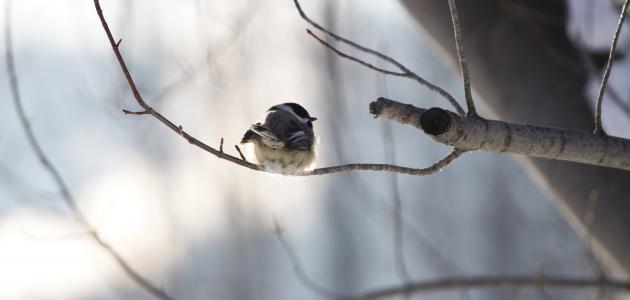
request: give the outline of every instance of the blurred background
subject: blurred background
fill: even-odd
[[[255,172],[218,159],[192,146],[151,117],[124,115],[120,109],[138,109],[113,54],[91,1],[57,0],[14,0],[11,12],[3,2],[1,35],[6,35],[6,15],[10,13],[14,56],[24,108],[35,135],[77,199],[78,205],[103,238],[146,278],[178,299],[320,299],[324,297],[299,280],[291,259],[274,231],[274,218],[284,228],[283,236],[311,280],[338,295],[352,295],[376,289],[447,276],[548,274],[574,276],[594,274],[585,245],[511,155],[468,153],[436,175],[421,177],[369,172],[339,173],[320,177],[294,178]],[[226,150],[235,156],[234,147],[250,124],[260,119],[269,107],[282,102],[300,102],[319,120],[314,124],[319,140],[318,167],[352,163],[390,163],[425,168],[449,152],[411,127],[372,118],[367,105],[381,95],[421,107],[446,106],[440,98],[410,80],[383,76],[333,55],[305,33],[306,26],[290,0],[217,0],[213,1],[103,0],[101,4],[115,38],[122,38],[120,49],[145,100],[189,133],[214,147],[223,136]],[[11,98],[4,54],[0,64],[0,299],[154,299],[133,283],[107,253],[97,246],[73,216],[27,142]],[[463,99],[459,74],[448,68],[433,41],[397,1],[359,0],[303,1],[304,10],[313,18],[335,32],[394,57],[414,71]],[[417,294],[412,299],[506,299],[515,292],[508,289]],[[520,290],[517,299],[582,299],[594,296],[594,291],[558,291]],[[396,242],[396,208],[402,211],[402,243]],[[0,43],[4,53],[5,38]]]

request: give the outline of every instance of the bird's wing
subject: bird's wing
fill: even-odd
[[[240,143],[242,144],[245,143],[251,142],[255,134],[251,129],[250,129],[246,131],[246,132],[243,136]]]
[[[308,133],[303,129],[296,125],[297,126],[290,127],[285,136],[286,142],[285,148],[296,150],[309,150],[312,145],[312,140]]]
[[[273,131],[259,123],[257,123],[252,125],[250,129],[246,134],[247,135],[250,131],[252,136],[255,134],[261,137],[261,141],[266,145],[272,148],[280,148],[284,146],[284,143],[281,138],[278,137]]]

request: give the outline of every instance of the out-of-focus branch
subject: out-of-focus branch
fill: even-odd
[[[477,117],[462,117],[452,112],[437,108],[426,110],[384,98],[380,98],[370,104],[370,112],[376,116],[394,120],[404,124],[408,124],[422,130],[438,142],[452,146],[457,149],[519,154],[550,159],[562,160],[615,168],[626,170],[630,170],[630,140],[611,136],[602,136],[588,132],[566,129],[509,123],[500,121],[488,120]]]
[[[100,4],[98,0],[94,0],[95,7],[103,28],[125,77],[136,101],[144,110],[136,112],[124,111],[124,113],[138,115],[151,115],[190,143],[214,155],[219,158],[256,171],[266,171],[263,167],[246,161],[246,160],[227,154],[208,145],[195,138],[186,132],[182,126],[178,126],[165,117],[145,102],[140,94],[121,54],[118,45],[111,32],[103,14]],[[320,168],[314,170],[296,174],[285,174],[288,175],[303,176],[322,175],[341,172],[356,171],[360,170],[369,171],[383,171],[394,172],[417,176],[423,176],[432,174],[442,169],[448,165],[464,152],[455,148],[451,153],[441,160],[426,168],[414,168],[385,164],[350,164]]]
[[[625,0],[624,4],[621,11],[619,19],[618,24],[614,33],[608,58],[606,66],[604,72],[601,85],[598,94],[596,102],[595,127],[595,134],[601,135],[605,135],[605,132],[602,126],[601,114],[602,108],[602,104],[607,84],[611,71],[614,57],[618,40],[626,15],[627,10],[630,3],[630,0]]]
[[[402,64],[394,59],[378,51],[365,47],[338,35],[328,30],[308,17],[303,10],[298,0],[294,0],[295,5],[301,17],[312,26],[323,32],[336,40],[356,49],[374,56],[397,67],[401,72],[388,71],[374,66],[360,59],[351,56],[336,49],[331,45],[325,42],[309,30],[306,31],[321,43],[334,51],[338,54],[343,57],[359,63],[369,68],[388,75],[403,77],[411,79],[426,87],[444,98],[449,102],[460,115],[464,115],[464,111],[454,98],[454,97],[441,88],[429,82],[420,76],[410,70]]]
[[[10,88],[20,123],[23,128],[31,148],[43,167],[53,180],[58,187],[64,201],[74,216],[80,224],[88,230],[87,234],[114,260],[135,283],[157,298],[164,300],[174,299],[163,291],[152,284],[137,271],[110,245],[102,239],[98,232],[93,228],[78,207],[74,197],[60,173],[47,156],[39,143],[27,118],[22,102],[13,53],[11,22],[11,10],[12,0],[6,2],[5,19],[5,55],[7,63],[7,72],[9,79]]]
[[[398,176],[395,172],[388,175],[388,182],[392,200],[393,238],[393,255],[395,267],[399,278],[404,286],[411,282],[411,277],[408,271],[405,259],[403,221],[403,204],[398,182]],[[396,147],[390,122],[383,122],[383,143],[386,160],[390,163],[396,163]],[[378,76],[376,84],[380,95],[388,95],[387,83],[384,76]],[[384,53],[382,48],[380,52]]]
[[[192,67],[185,69],[183,73],[177,78],[159,89],[151,99],[154,106],[158,106],[167,96],[183,86],[186,83],[191,81],[203,72],[203,70],[209,69],[211,65],[216,64],[226,52],[232,48],[242,37],[250,26],[252,22],[269,1],[265,0],[258,0],[254,1],[250,1],[243,12],[239,14],[237,18],[230,27],[230,32],[225,39],[217,42],[215,47],[207,49],[204,61],[194,63]],[[199,24],[199,27],[204,28],[208,27],[208,24]],[[200,19],[204,19],[204,16],[199,16]],[[198,10],[202,9],[198,6]]]
[[[457,291],[464,289],[503,288],[521,289],[525,288],[538,289],[586,289],[605,288],[611,291],[624,292],[630,291],[630,283],[621,281],[603,279],[560,277],[550,277],[524,276],[520,277],[504,276],[479,276],[468,278],[449,278],[439,279],[414,283],[404,287],[396,287],[380,289],[344,299],[380,299],[409,294],[416,294],[436,292]]]
[[[301,284],[321,297],[327,299],[335,299],[343,297],[340,294],[322,286],[310,277],[305,271],[289,241],[285,238],[283,229],[274,216],[273,220],[274,224],[274,230],[275,234],[290,262],[297,279],[301,282]]]
[[[51,176],[54,181],[59,188],[64,200],[73,213],[78,217],[80,222],[84,221],[81,215],[77,214],[78,210],[70,192],[57,169],[53,166],[36,139],[31,126],[28,120],[22,103],[18,80],[13,53],[12,28],[11,20],[12,16],[12,0],[7,0],[5,10],[5,54],[7,70],[7,74],[9,78],[9,84],[12,97],[20,123],[24,129],[28,142],[31,148],[40,161],[42,165]]]

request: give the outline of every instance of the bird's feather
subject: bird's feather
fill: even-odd
[[[261,141],[266,145],[272,148],[280,148],[284,146],[284,143],[281,138],[278,137],[273,131],[259,123],[251,125],[250,131],[251,131],[261,137]]]

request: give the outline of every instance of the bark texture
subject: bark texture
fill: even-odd
[[[452,146],[457,149],[468,151],[477,150],[490,152],[519,154],[550,159],[562,160],[616,168],[630,171],[630,140],[611,136],[596,135],[590,132],[522,124],[518,124],[501,121],[485,119],[475,116],[463,117],[452,112],[439,108],[424,109],[383,98],[370,104],[370,112],[376,116],[393,120],[416,127],[428,134],[437,142]]]
[[[567,38],[564,28],[566,18],[564,1],[541,1],[457,0],[464,37],[463,41],[477,98],[482,106],[481,114],[509,122],[522,123],[589,131],[593,131],[593,114],[590,110],[583,92],[586,80],[585,67],[580,63],[575,50]],[[630,267],[630,237],[627,233],[630,226],[630,172],[615,169],[525,157],[520,160],[534,179],[549,192],[561,212],[580,234],[584,234],[587,228],[583,222],[590,196],[598,195],[599,201],[594,213],[595,221],[590,228],[593,234],[595,253],[617,274],[627,278]],[[457,59],[447,0],[401,0],[411,14],[435,39],[438,45],[453,63]]]

